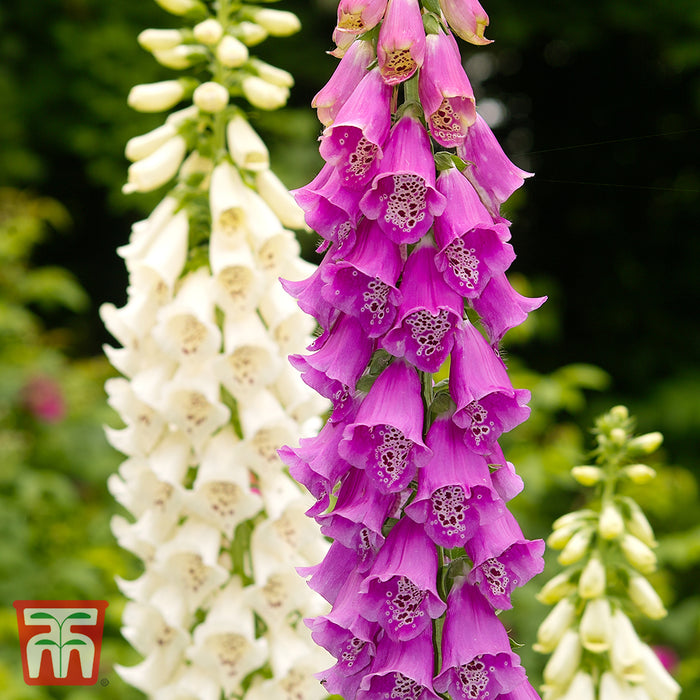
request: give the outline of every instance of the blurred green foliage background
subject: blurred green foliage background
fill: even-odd
[[[531,295],[547,294],[550,301],[507,341],[514,384],[533,389],[533,418],[507,438],[506,452],[528,484],[514,506],[529,537],[546,537],[553,519],[577,504],[581,494],[567,472],[593,446],[586,431],[594,415],[622,401],[638,416],[640,431],[661,430],[666,438],[656,483],[637,495],[658,533],[663,570],[655,581],[672,610],[669,619],[644,627],[645,634],[675,650],[684,700],[700,700],[700,513],[697,488],[700,415],[700,347],[697,214],[700,189],[700,4],[695,0],[605,0],[553,4],[546,0],[485,0],[493,45],[462,48],[480,106],[495,119],[498,138],[518,165],[537,174],[507,205],[518,259],[512,269]],[[116,424],[101,389],[111,371],[101,355],[101,344],[111,342],[96,313],[102,301],[125,302],[126,272],[114,249],[127,241],[131,223],[151,209],[160,194],[123,196],[125,141],[158,125],[161,116],[134,114],[125,103],[131,85],[172,77],[135,43],[139,30],[179,24],[150,0],[25,0],[0,6],[0,695],[9,700],[56,698],[139,698],[110,668],[115,661],[127,665],[139,660],[118,634],[122,600],[112,580],[115,573],[131,579],[138,574],[135,561],[116,547],[108,528],[115,507],[104,483],[121,459],[104,441],[102,423]],[[334,0],[283,0],[276,6],[298,12],[304,27],[299,36],[269,41],[256,48],[261,57],[294,73],[298,82],[285,113],[250,115],[271,147],[275,169],[291,188],[307,183],[321,166],[316,140],[320,130],[309,101],[330,75],[337,61],[326,55],[334,22]],[[110,684],[102,688],[29,688],[22,682],[12,600],[40,598],[105,598],[110,601],[101,674]],[[518,616],[509,618],[514,638],[528,646],[546,610],[532,598],[543,577],[521,591]],[[525,647],[520,650],[535,683],[543,661]],[[306,256],[313,260],[314,238],[302,240]]]

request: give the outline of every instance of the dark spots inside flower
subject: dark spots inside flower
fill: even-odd
[[[415,71],[418,66],[411,55],[410,49],[398,49],[393,51],[387,52],[385,62],[381,69],[382,75],[386,83],[391,85],[401,82],[411,76]]]

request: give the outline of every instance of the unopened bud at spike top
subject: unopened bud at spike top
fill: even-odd
[[[571,469],[571,474],[576,481],[585,486],[592,486],[598,483],[603,478],[603,472],[599,467],[587,465],[580,466],[576,466]]]

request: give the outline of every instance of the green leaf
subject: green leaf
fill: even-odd
[[[45,640],[40,640],[36,642],[37,647],[38,646],[54,646],[58,647],[59,646],[55,641],[51,640],[43,639]]]
[[[63,646],[86,646],[87,644],[85,641],[77,639],[73,640],[70,640],[64,643]]]
[[[36,612],[29,615],[30,619],[49,619],[56,620],[56,618],[52,615],[48,613],[42,612]]]
[[[65,619],[91,619],[91,614],[87,613],[81,611],[77,611],[67,616]]]

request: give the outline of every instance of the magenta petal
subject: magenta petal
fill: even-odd
[[[449,694],[454,700],[471,700],[489,697],[494,698],[503,693],[509,692],[525,681],[525,672],[519,664],[519,657],[511,651],[508,634],[488,602],[475,587],[470,585],[463,579],[457,579],[448,597],[448,610],[443,628],[442,647],[442,668],[434,683],[436,691]]]
[[[360,208],[365,215],[376,220],[385,234],[396,243],[415,243],[430,229],[434,217],[441,215],[445,207],[445,197],[435,189],[435,165],[428,135],[418,118],[408,109],[394,126],[385,149],[385,154],[379,166],[379,173],[374,177],[371,188],[360,201]]]
[[[413,250],[407,261],[400,288],[403,296],[395,325],[380,342],[389,353],[399,357],[404,357],[422,371],[433,373],[438,371],[452,349],[454,328],[462,318],[463,303],[459,294],[449,287],[438,273],[435,264],[435,250],[430,244],[421,244]]]
[[[504,272],[493,276],[479,297],[471,301],[473,307],[479,315],[488,335],[492,345],[498,344],[508,330],[517,326],[524,322],[530,312],[538,308],[546,301],[546,297],[532,298],[525,297],[516,292],[508,281]]]
[[[428,433],[426,443],[433,453],[431,460],[420,470],[418,487],[415,499],[405,508],[405,513],[417,522],[424,523],[426,533],[436,544],[448,548],[463,546],[476,531],[480,524],[487,524],[501,517],[506,510],[504,504],[492,487],[488,464],[485,459],[467,448],[463,439],[463,431],[455,425],[448,414],[443,414],[435,420]]]
[[[394,85],[409,79],[424,62],[425,48],[425,32],[418,0],[389,0],[383,23],[380,29],[377,50],[378,63],[383,77],[387,84]]]
[[[307,582],[310,588],[320,594],[324,599],[333,604],[341,591],[346,584],[350,576],[354,574],[357,567],[358,557],[356,553],[335,541],[331,546],[323,560],[318,564],[306,567],[297,567],[297,573],[304,578],[309,577]]]
[[[417,468],[425,463],[430,455],[430,451],[424,444],[422,438],[423,412],[420,381],[415,370],[403,361],[395,361],[379,375],[367,396],[361,404],[354,422],[345,428],[343,439],[339,445],[339,452],[348,462],[361,469],[366,469],[380,490],[384,493],[402,491],[415,475]]]
[[[325,129],[320,143],[320,154],[329,164],[333,164],[337,169],[339,180],[345,187],[360,189],[374,176],[376,164],[382,157],[382,148],[388,136],[391,124],[391,110],[390,105],[391,87],[385,84],[380,75],[379,68],[375,69],[366,74],[353,93],[340,110],[333,124]]]
[[[465,551],[472,560],[474,567],[468,577],[469,582],[476,585],[495,609],[508,609],[512,607],[510,597],[512,590],[525,584],[534,576],[542,572],[544,567],[544,561],[542,557],[544,550],[544,540],[529,541],[525,539],[517,522],[507,510],[501,518],[480,529],[465,546]]]
[[[495,216],[499,213],[500,205],[509,198],[511,194],[523,184],[525,178],[533,176],[514,165],[508,158],[482,116],[477,115],[476,121],[468,130],[466,139],[457,149],[458,155],[465,161],[472,164],[465,172],[466,177],[471,181],[484,203]]]
[[[512,499],[522,491],[524,486],[522,478],[516,472],[513,464],[507,461],[498,443],[494,443],[493,452],[486,457],[491,470],[491,478],[493,486],[496,490],[502,499],[506,502]]]
[[[436,584],[438,561],[435,546],[425,533],[422,527],[409,518],[401,518],[390,532],[360,588],[363,593],[363,617],[379,623],[394,641],[405,641],[415,637],[431,625],[431,620],[441,616],[446,606],[437,593]]]

